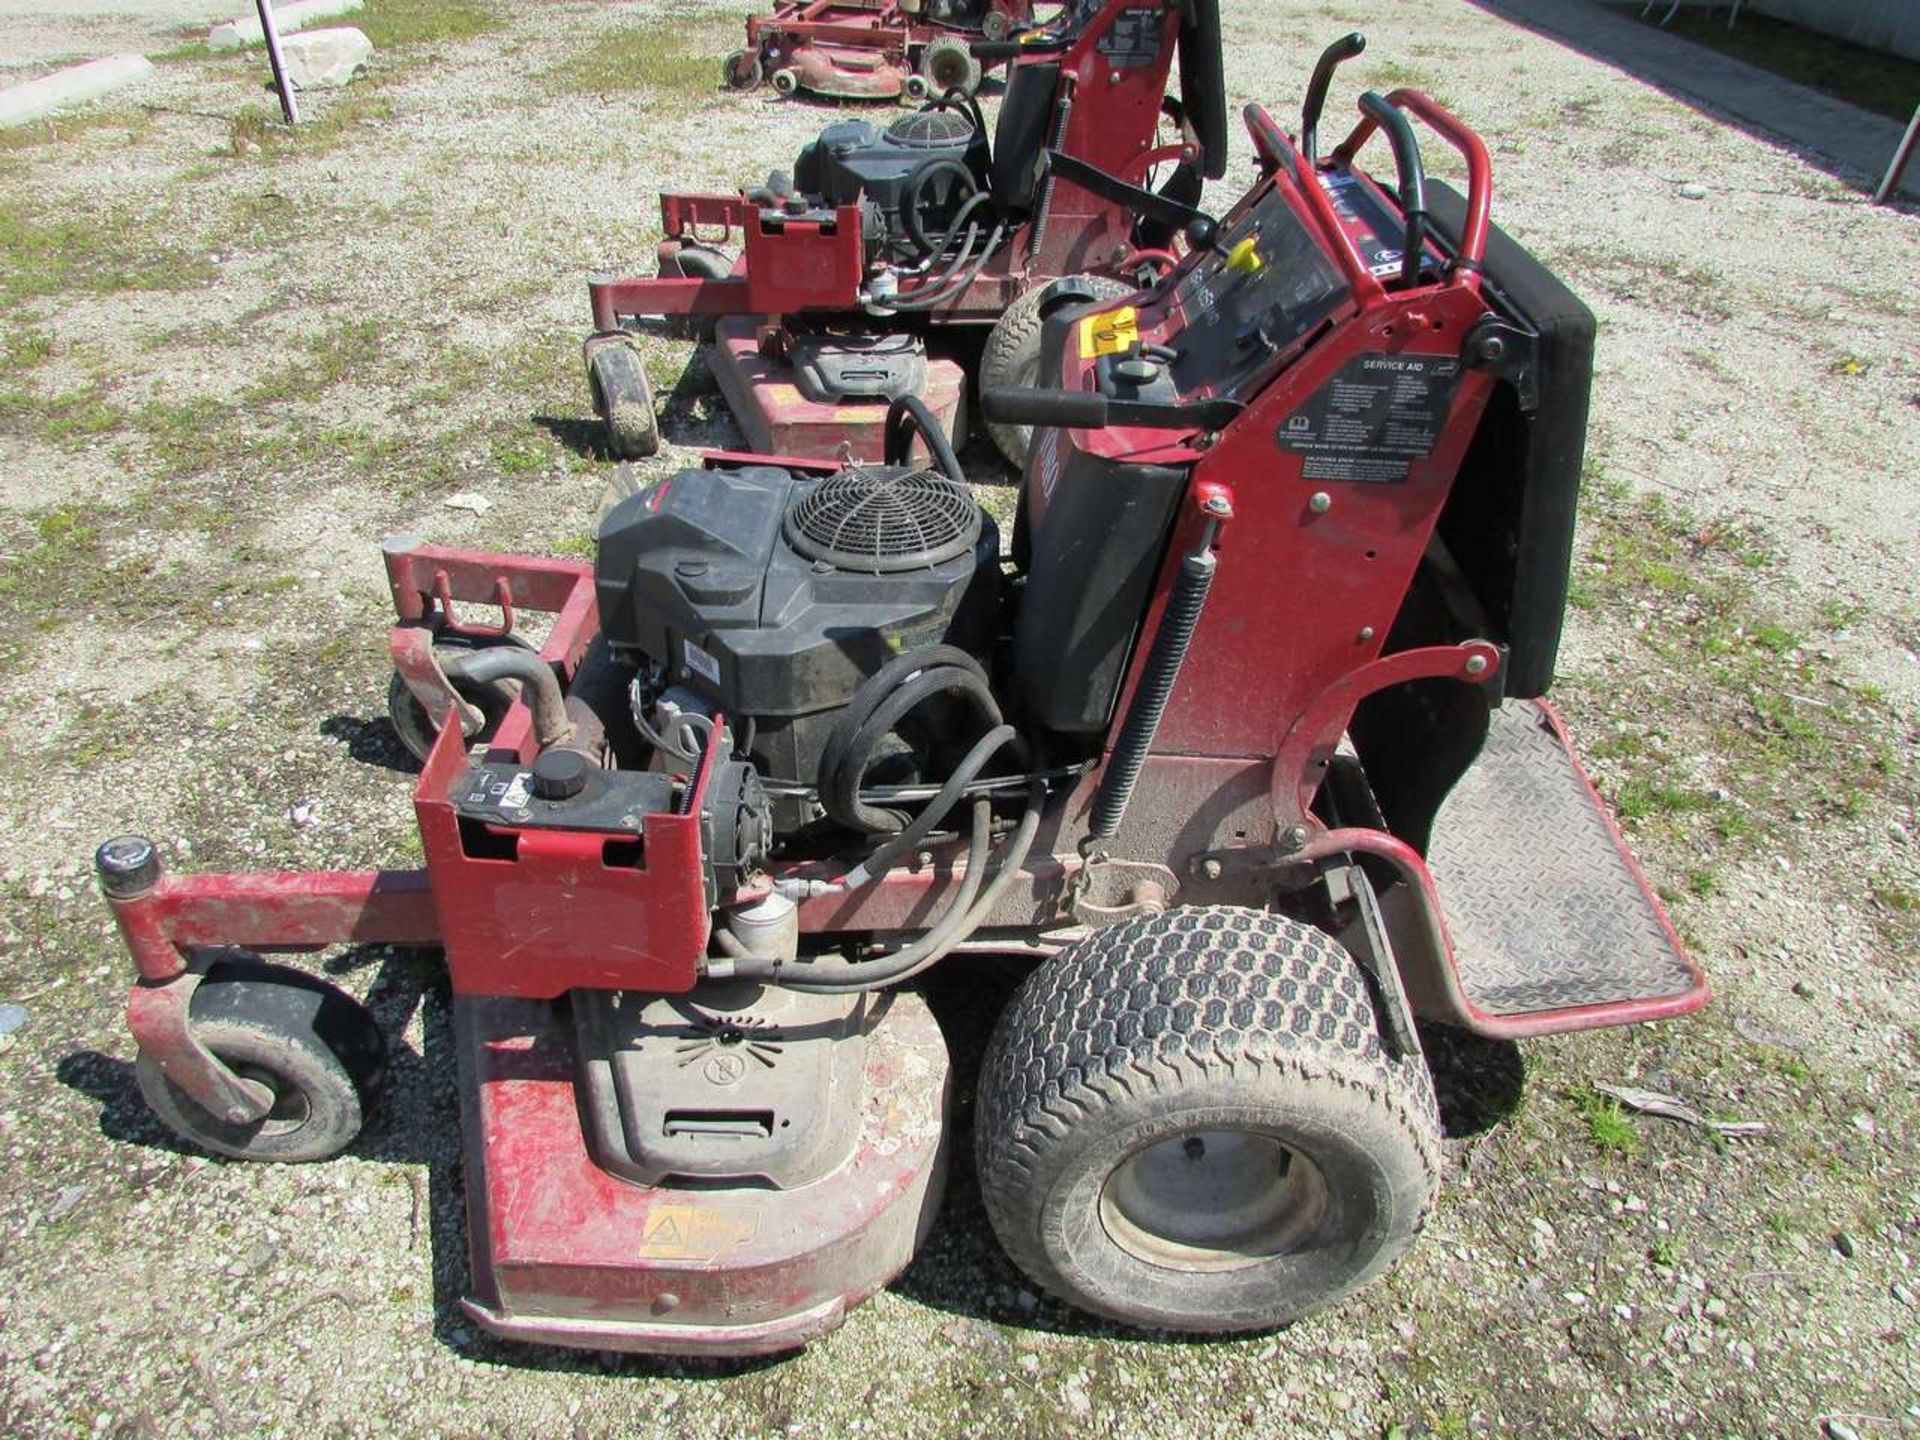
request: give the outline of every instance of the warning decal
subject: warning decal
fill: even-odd
[[[725,1251],[750,1243],[757,1231],[757,1221],[752,1217],[734,1214],[716,1207],[687,1204],[656,1205],[648,1214],[639,1251],[644,1258],[712,1260]]]
[[[1080,358],[1087,359],[1124,352],[1138,339],[1137,310],[1132,306],[1122,306],[1113,310],[1092,315],[1078,322]]]
[[[1397,484],[1406,480],[1413,462],[1428,458],[1439,443],[1461,366],[1457,356],[1370,353],[1352,358],[1275,431],[1279,448],[1304,456],[1303,479]]]
[[[1115,68],[1136,68],[1151,64],[1159,57],[1164,10],[1160,5],[1128,6],[1119,12],[1097,42],[1097,51]]]

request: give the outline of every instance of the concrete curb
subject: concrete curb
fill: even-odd
[[[45,116],[61,109],[88,102],[152,73],[156,67],[142,55],[125,53],[87,62],[0,91],[0,128],[16,126]]]
[[[293,0],[293,3],[274,5],[273,16],[277,32],[284,37],[319,21],[361,10],[364,0]],[[264,34],[257,14],[245,14],[213,27],[208,34],[208,49],[215,51],[227,51],[264,43]]]

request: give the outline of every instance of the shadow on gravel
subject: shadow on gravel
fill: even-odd
[[[328,717],[318,726],[321,735],[345,745],[349,758],[357,762],[406,774],[418,774],[421,766],[400,740],[390,720],[384,715],[367,717],[339,714]]]
[[[1443,1134],[1453,1140],[1482,1134],[1505,1120],[1518,1108],[1524,1093],[1525,1069],[1522,1052],[1516,1042],[1483,1038],[1461,1029],[1439,1025],[1421,1025],[1419,1034],[1433,1075]]]

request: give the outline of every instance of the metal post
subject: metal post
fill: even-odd
[[[293,88],[286,76],[285,65],[270,0],[255,0],[275,84],[280,100],[284,118],[288,125],[299,124],[299,116]]]
[[[1915,112],[1880,184],[1873,197],[1874,204],[1884,203],[1893,196],[1920,140],[1920,106],[1916,106]]]

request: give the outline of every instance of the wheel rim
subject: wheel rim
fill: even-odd
[[[278,1137],[291,1134],[306,1126],[312,1115],[311,1103],[305,1092],[287,1082],[285,1078],[258,1064],[229,1062],[230,1068],[241,1078],[264,1086],[272,1095],[272,1104],[267,1114],[258,1124],[257,1133],[262,1136]]]
[[[943,50],[935,56],[930,67],[930,78],[940,94],[945,94],[949,89],[966,87],[969,78],[969,68],[966,55]]]
[[[1246,1268],[1301,1247],[1320,1228],[1329,1208],[1328,1187],[1319,1166],[1303,1152],[1266,1133],[1246,1130],[1203,1130],[1179,1134],[1137,1149],[1117,1166],[1104,1184],[1100,1200],[1101,1221],[1114,1244],[1147,1264],[1184,1271],[1215,1272]]]

